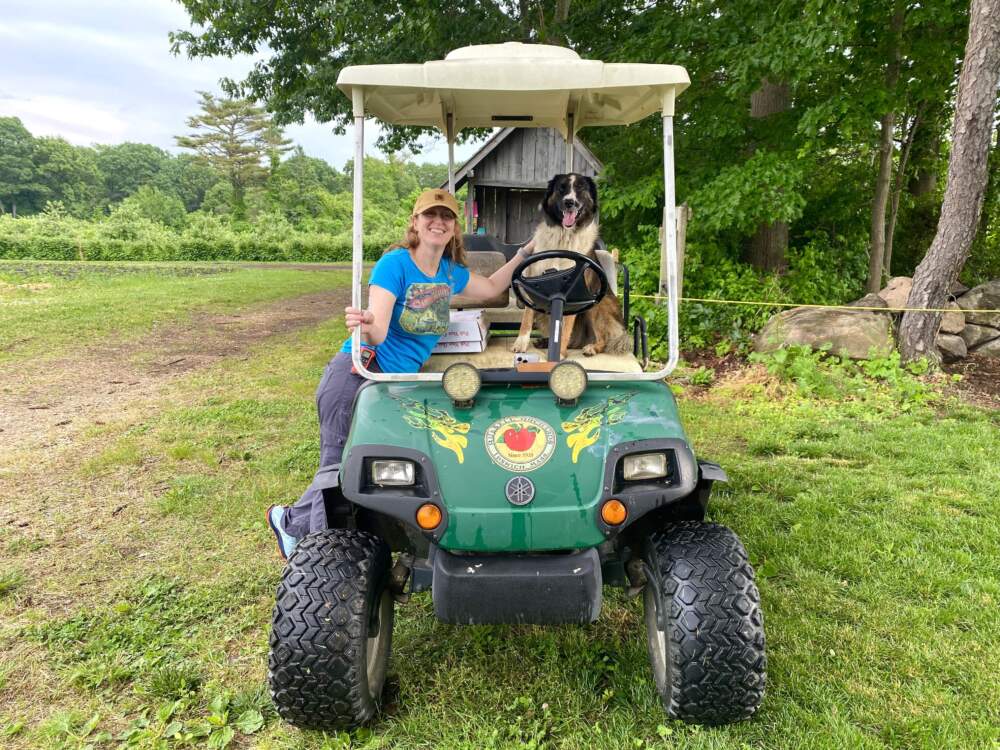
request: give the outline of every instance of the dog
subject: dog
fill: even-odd
[[[597,217],[597,185],[591,177],[575,173],[555,175],[549,182],[541,206],[543,217],[536,228],[531,242],[533,254],[551,250],[564,250],[579,253],[596,261],[595,247],[599,236]],[[632,342],[616,296],[609,290],[599,303],[582,314],[564,316],[560,358],[565,357],[568,348],[581,349],[585,356],[606,352],[616,354],[629,353],[632,349]],[[519,353],[529,351],[531,331],[535,323],[535,312],[525,307],[518,336],[512,350]],[[536,276],[552,269],[563,270],[572,266],[572,260],[554,259],[536,264],[529,269],[529,275]],[[588,287],[595,289],[598,282],[591,271],[586,271]],[[538,326],[548,332],[548,316],[538,314]]]

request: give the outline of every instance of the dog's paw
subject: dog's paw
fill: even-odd
[[[588,344],[582,348],[582,354],[586,356],[593,356],[598,353],[595,348],[593,344]]]
[[[523,353],[527,352],[530,346],[530,336],[518,336],[515,340],[512,349],[513,352],[518,353]]]

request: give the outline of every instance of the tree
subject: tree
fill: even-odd
[[[966,259],[976,232],[986,186],[988,156],[1000,69],[1000,0],[972,0],[968,39],[958,85],[946,190],[936,234],[925,258],[917,267],[907,305],[911,308],[941,308]],[[934,342],[941,317],[940,313],[906,312],[900,325],[900,349],[904,361],[936,356]]]
[[[162,149],[148,144],[127,142],[115,145],[96,145],[96,161],[104,182],[107,202],[115,203],[136,192],[140,186],[152,184],[159,173],[171,159],[170,155]]]
[[[786,266],[785,252],[788,246],[789,228],[788,222],[780,221],[761,222],[749,243],[747,259],[754,268],[764,271],[783,270]],[[791,106],[790,90],[787,85],[763,79],[760,88],[750,96],[750,117],[755,120],[767,119],[773,123],[773,116],[786,112]]]
[[[103,180],[97,165],[96,153],[90,148],[73,146],[64,139],[55,137],[41,137],[36,140],[33,155],[35,178],[41,189],[38,194],[40,205],[36,205],[36,210],[41,210],[47,201],[60,201],[70,215],[82,218],[93,215],[100,205],[103,193]]]
[[[150,185],[141,185],[137,191],[126,198],[122,202],[122,207],[133,209],[136,214],[174,229],[182,229],[186,223],[187,215],[184,205],[176,196],[164,192]]]
[[[869,269],[866,291],[872,293],[881,290],[886,239],[886,210],[889,202],[894,151],[894,134],[896,122],[896,114],[894,103],[902,59],[902,39],[905,17],[905,5],[903,0],[894,0],[890,23],[890,31],[887,41],[887,61],[885,77],[886,109],[880,117],[880,134],[878,154],[878,169],[871,212],[871,223]]]
[[[332,122],[339,134],[352,117],[351,102],[332,87],[342,67],[355,64],[412,62],[443,58],[448,51],[472,43],[500,42],[536,36],[535,27],[555,20],[552,5],[534,0],[523,0],[516,5],[502,0],[485,0],[471,4],[448,3],[441,0],[409,4],[375,4],[362,0],[349,0],[334,3],[323,0],[304,0],[294,3],[249,3],[221,0],[180,0],[200,31],[178,30],[170,35],[173,53],[185,52],[191,57],[229,56],[268,49],[269,59],[257,63],[243,82],[223,81],[227,93],[267,103],[278,124],[302,122],[306,112],[311,112],[318,122]],[[394,150],[411,143],[416,151],[417,128],[388,128],[382,144]]]
[[[268,187],[272,205],[280,209],[288,218],[297,223],[320,216],[330,196],[347,188],[346,179],[325,161],[306,156],[300,146],[293,155],[279,164],[273,172]]]
[[[264,109],[245,99],[218,98],[207,92],[200,92],[202,113],[188,118],[187,125],[196,131],[186,136],[175,136],[178,146],[193,150],[229,181],[233,189],[234,213],[241,218],[245,211],[245,194],[249,187],[263,185],[269,173],[267,165],[273,164],[275,154],[288,149],[289,141],[284,140]]]
[[[165,193],[178,197],[184,204],[186,211],[191,212],[201,208],[207,191],[223,178],[206,162],[193,154],[180,154],[166,162],[153,180],[152,185]]]
[[[19,203],[23,206],[42,190],[41,186],[34,182],[34,165],[32,159],[34,147],[34,139],[18,118],[4,117],[0,119],[0,214],[9,209],[16,218]]]

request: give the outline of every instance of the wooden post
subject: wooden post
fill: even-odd
[[[687,224],[691,215],[691,208],[686,204],[681,204],[676,212],[676,227],[678,274],[678,302],[682,296]],[[666,208],[664,208],[659,234],[659,244],[661,249],[659,287],[659,294],[666,297],[668,290],[667,281],[666,244],[664,240],[664,226],[666,222]]]
[[[677,247],[678,275],[677,292],[679,301],[683,296],[684,266],[685,260],[686,238],[686,231],[688,222],[691,215],[692,209],[685,203],[680,206],[677,212]]]
[[[470,170],[468,176],[466,184],[467,190],[466,206],[465,213],[466,213],[465,232],[469,234],[474,234],[476,230],[473,217],[474,211],[475,193],[474,170]]]

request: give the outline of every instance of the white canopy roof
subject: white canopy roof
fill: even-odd
[[[365,113],[392,124],[437,127],[446,131],[446,114],[452,113],[455,132],[467,127],[553,127],[567,138],[567,115],[573,114],[573,130],[592,125],[628,125],[658,111],[673,116],[674,99],[690,82],[684,67],[661,64],[611,63],[581,59],[577,53],[564,47],[511,42],[500,44],[468,46],[449,53],[445,60],[414,64],[348,66],[341,71],[336,85],[351,98],[356,88],[363,91]]]

